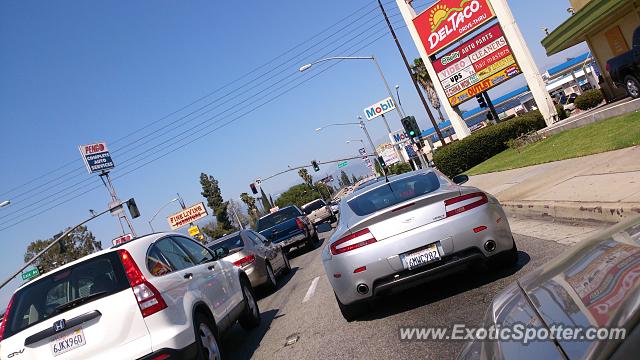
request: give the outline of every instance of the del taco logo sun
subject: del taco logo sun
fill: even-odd
[[[466,34],[472,31],[495,17],[492,9],[487,0],[440,0],[422,13],[414,19],[414,23],[429,55],[431,55],[442,49]]]

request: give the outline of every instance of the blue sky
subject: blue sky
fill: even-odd
[[[224,197],[237,199],[253,180],[316,159],[321,161],[357,155],[357,145],[344,143],[348,139],[364,139],[358,127],[333,127],[316,134],[314,128],[330,123],[355,121],[364,107],[387,96],[372,63],[354,61],[324,64],[302,74],[296,72],[297,67],[323,56],[354,55],[376,55],[391,85],[399,84],[404,111],[416,115],[423,130],[428,127],[426,117],[390,35],[367,44],[387,31],[372,0],[302,2],[289,0],[275,2],[247,1],[241,3],[204,1],[66,2],[6,1],[0,3],[0,117],[2,132],[0,143],[0,200],[11,199],[13,204],[0,210],[0,275],[4,277],[20,265],[25,248],[32,240],[45,238],[89,216],[89,209],[99,210],[107,207],[108,197],[97,176],[89,176],[83,168],[77,145],[105,140],[110,145],[117,168],[113,173],[120,198],[135,197],[143,215],[133,222],[140,233],[148,230],[147,220],[160,206],[180,193],[188,204],[202,201],[198,179],[202,171],[219,178]],[[541,70],[587,50],[583,44],[548,59],[540,43],[543,27],[554,28],[568,17],[566,1],[544,0],[535,2],[511,1],[512,10]],[[106,247],[120,230],[114,218],[104,217],[88,225]],[[406,54],[412,59],[418,54],[399,16],[391,16]],[[299,180],[295,172],[264,183],[266,191],[277,194]],[[495,97],[525,84],[522,75],[490,92]],[[368,127],[377,143],[387,138],[383,123],[373,120]],[[154,222],[156,229],[168,229],[163,217],[178,209],[173,203]],[[308,78],[304,83],[258,109],[250,111],[286,88]],[[218,98],[206,115],[196,118],[188,113]],[[360,12],[316,38],[308,39],[360,8]],[[173,112],[227,84],[231,85],[175,114]],[[0,292],[0,306],[5,304],[17,281]],[[189,128],[216,115],[201,132]],[[388,116],[393,131],[401,126],[396,114]],[[362,173],[364,168],[356,161],[347,171]],[[257,80],[248,81],[279,65],[280,75],[272,71]],[[345,30],[317,45],[321,39],[344,26]],[[203,137],[199,136],[230,120],[235,121]],[[393,1],[386,6],[390,15],[399,13]],[[30,217],[74,196],[75,198],[37,216]],[[321,174],[335,172],[334,166],[322,166]],[[265,87],[287,76],[278,86]],[[428,1],[414,2],[422,10]],[[297,49],[271,61],[298,44]],[[141,165],[160,156],[164,157],[137,169]]]

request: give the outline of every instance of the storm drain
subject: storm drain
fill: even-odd
[[[294,344],[298,341],[300,337],[298,333],[294,333],[286,338],[286,341],[284,346],[290,346]]]

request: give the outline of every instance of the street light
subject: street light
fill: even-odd
[[[356,125],[363,129],[364,132],[369,142],[373,152],[377,156],[376,148],[375,147],[367,129],[364,122],[361,117],[358,117],[360,121],[356,123],[357,122],[343,123],[338,123],[330,124],[314,129],[318,132],[328,127],[335,126],[343,126]]]
[[[346,143],[348,144],[352,142],[361,142],[364,146],[364,141],[361,139],[353,139],[351,140],[347,140]]]
[[[178,198],[174,198],[165,204],[161,207],[156,212],[149,221],[148,223],[151,229],[151,232],[155,232],[155,231],[152,225],[152,222],[159,213],[162,210],[167,206],[172,203],[181,200]]]
[[[0,208],[8,206],[11,203],[10,200],[7,200],[0,202]]]
[[[398,103],[397,102],[382,71],[380,66],[375,57],[376,56],[366,56],[350,57],[338,56],[336,57],[332,57],[320,59],[300,67],[298,71],[303,72],[309,69],[314,65],[322,62],[334,60],[370,60],[374,62],[389,95],[392,99],[394,103]],[[404,116],[404,115],[400,108],[401,107],[395,107],[401,120]],[[385,118],[385,123],[387,127],[389,134],[391,134],[391,130],[388,123]]]

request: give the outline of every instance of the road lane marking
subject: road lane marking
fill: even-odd
[[[317,286],[318,280],[319,282],[319,277],[315,277],[317,278],[314,278],[302,302],[304,303],[308,301],[314,294]]]

